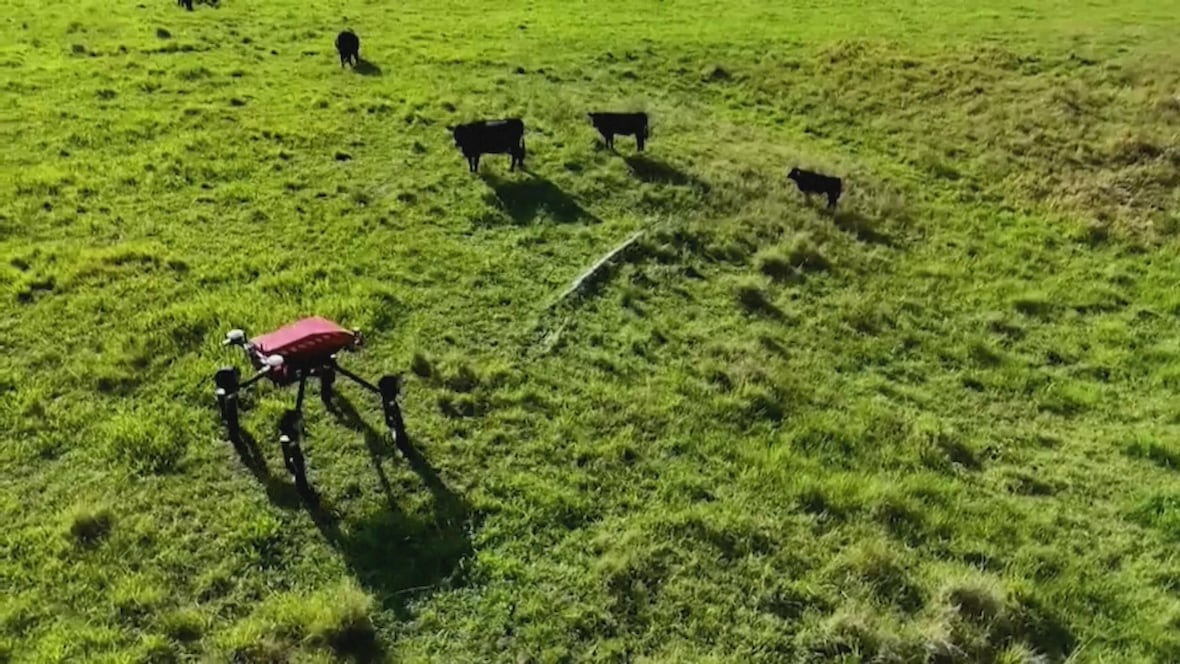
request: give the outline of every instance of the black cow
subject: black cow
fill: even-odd
[[[643,152],[646,139],[649,135],[647,114],[642,112],[635,113],[594,112],[588,114],[593,125],[602,136],[607,147],[612,150],[614,149],[614,135],[633,135],[636,139],[638,151]]]
[[[792,168],[787,177],[795,182],[800,191],[807,195],[816,194],[824,194],[828,197],[829,208],[834,208],[842,192],[842,179],[796,168]]]
[[[468,162],[470,172],[477,172],[481,154],[502,154],[507,153],[511,155],[510,172],[518,165],[523,169],[525,156],[524,123],[520,118],[478,121],[449,128],[453,135],[457,147],[462,151]]]
[[[188,11],[193,11],[193,0],[177,0],[178,7],[179,6],[185,7]]]
[[[359,53],[360,41],[358,36],[351,30],[345,30],[338,35],[335,41],[335,45],[341,59],[342,68],[350,63],[355,67],[359,62]]]

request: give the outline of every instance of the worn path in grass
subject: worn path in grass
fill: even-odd
[[[1180,13],[1173,2],[910,3],[618,2],[447,3],[235,2],[183,12],[171,3],[8,2],[0,30],[0,504],[0,656],[16,662],[77,661],[798,661],[1164,661],[1178,659],[1180,496],[1175,487],[1180,344],[1176,342],[1180,149]],[[258,455],[239,460],[214,421],[210,373],[232,357],[218,343],[232,326],[258,333],[310,313],[365,329],[369,348],[344,360],[366,376],[407,372],[404,408],[414,448],[398,452],[381,433],[377,404],[345,386],[335,415],[309,403],[307,450],[321,505],[305,506],[283,474],[274,427],[293,394],[262,388],[244,418]],[[507,157],[490,157],[470,176],[445,127],[467,119],[518,115],[526,119],[529,173],[507,173]],[[601,148],[584,112],[609,108],[648,110],[654,134],[643,156],[621,137],[616,155]],[[848,192],[835,216],[803,198],[784,175],[794,165],[842,174]],[[550,306],[577,275],[639,229],[646,232],[592,288]],[[362,68],[342,71],[331,42],[344,26],[361,35]]]

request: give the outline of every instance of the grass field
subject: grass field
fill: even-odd
[[[171,3],[0,0],[0,594],[0,662],[333,661],[545,662],[1180,661],[1180,340],[1175,331],[1180,308],[1180,6],[1174,0],[979,2],[684,0],[477,2],[226,1],[188,13]],[[239,358],[219,345],[230,327],[260,333],[312,313],[364,329],[369,347],[345,361],[364,376],[407,372],[403,408],[416,453],[404,456],[382,434],[378,403],[342,384],[357,417],[339,421],[310,400],[306,448],[321,507],[302,504],[280,462],[274,426],[294,391],[261,388],[243,418],[267,461],[251,469],[223,439],[212,397],[212,371]],[[506,156],[487,156],[478,175],[469,174],[445,127],[475,118],[523,117],[531,173],[508,173]],[[642,157],[626,137],[606,152],[583,113],[607,108],[648,110],[653,134]],[[784,176],[796,164],[845,176],[847,193],[835,215],[806,200]],[[646,234],[595,290],[557,301],[571,279],[638,230]],[[331,43],[344,26],[359,32],[364,68],[342,70]]]

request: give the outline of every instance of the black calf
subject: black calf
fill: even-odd
[[[646,139],[649,135],[647,113],[634,113],[594,112],[588,114],[594,126],[602,136],[607,147],[612,150],[614,149],[614,135],[635,135],[638,151],[643,152]]]
[[[336,48],[340,56],[342,67],[350,63],[355,67],[359,62],[359,51],[360,41],[358,36],[352,30],[346,30],[338,34],[335,43]]]
[[[829,208],[834,208],[842,192],[842,179],[796,168],[792,168],[787,177],[795,182],[800,191],[807,195],[816,194],[827,195]]]
[[[507,153],[511,155],[510,171],[515,169],[517,165],[524,169],[525,145],[523,136],[524,126],[522,119],[513,118],[500,120],[478,121],[450,128],[457,146],[467,159],[470,172],[477,172],[481,154],[500,154]]]

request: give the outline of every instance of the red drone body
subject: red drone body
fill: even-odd
[[[358,349],[363,342],[359,331],[346,329],[332,321],[321,317],[308,317],[282,327],[274,331],[257,337],[243,344],[254,368],[261,369],[268,364],[268,358],[279,356],[284,362],[268,372],[267,377],[277,384],[288,384],[294,380],[299,369],[304,368],[312,369],[322,366],[339,352]]]

